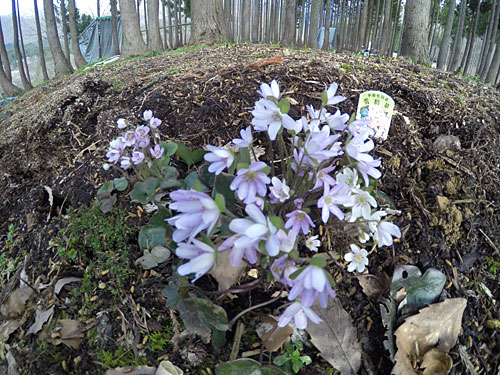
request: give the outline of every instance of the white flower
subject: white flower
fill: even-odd
[[[287,234],[283,229],[279,229],[276,235],[278,239],[279,247],[281,252],[288,253],[294,249],[297,236],[297,234],[295,231],[291,230]]]
[[[252,123],[256,131],[260,132],[263,131],[267,131],[271,140],[275,140],[277,135],[283,125],[287,129],[295,130],[296,126],[295,121],[287,114],[281,113],[280,109],[273,101],[265,99],[261,99],[255,103],[255,109],[251,112],[254,117]]]
[[[121,118],[120,117],[117,121],[117,127],[120,129],[126,128],[127,126],[125,119]]]
[[[215,249],[201,241],[194,239],[193,238],[192,243],[178,243],[178,246],[176,250],[176,255],[180,257],[180,258],[189,259],[189,262],[182,264],[177,270],[180,276],[188,275],[193,273],[197,276],[191,281],[194,282],[209,271],[215,263]]]
[[[111,165],[107,163],[105,163],[104,165],[103,163],[102,169],[106,171],[110,169]]]
[[[239,138],[233,139],[233,144],[241,148],[245,148],[250,147],[250,146],[253,142],[253,138],[250,125],[247,128],[240,131],[241,139]]]
[[[311,236],[306,239],[305,242],[305,246],[310,250],[314,252],[317,252],[319,247],[321,246],[321,244],[320,240],[316,239],[318,238],[318,235],[314,235],[316,236]]]
[[[211,163],[209,167],[208,166],[208,171],[217,175],[221,173],[225,168],[230,168],[233,163],[234,159],[232,152],[223,148],[218,147],[210,145],[206,146],[206,147],[210,152],[204,155],[205,160]]]
[[[350,247],[352,252],[344,255],[344,259],[349,262],[348,268],[348,272],[352,272],[355,270],[360,273],[364,271],[369,262],[367,257],[369,253],[364,249],[359,248],[356,244],[351,244]]]
[[[286,200],[290,198],[290,187],[285,184],[287,183],[283,180],[281,181],[276,177],[272,177],[271,181],[273,186],[269,188],[272,195],[272,198],[274,198],[281,202],[285,202]]]
[[[399,238],[401,237],[401,233],[399,227],[394,224],[390,222],[385,221],[381,221],[378,225],[374,233],[374,238],[376,239],[378,247],[384,246],[389,246],[393,244],[393,236]]]
[[[257,91],[265,100],[269,97],[273,97],[277,100],[279,100],[280,94],[279,85],[276,80],[272,80],[270,87],[268,84],[264,83],[261,84],[260,88],[261,89]]]
[[[346,184],[350,189],[354,188],[358,188],[361,186],[358,182],[358,176],[357,169],[353,168],[353,169],[346,167],[341,171],[343,172],[336,174],[336,179],[337,183],[342,182]]]
[[[151,110],[147,110],[143,112],[143,118],[145,121],[149,121],[153,116],[153,112]]]
[[[279,327],[286,327],[293,317],[295,325],[299,329],[305,329],[307,326],[307,319],[316,324],[320,323],[322,320],[312,309],[306,306],[299,302],[294,302],[285,310],[279,319],[278,324]]]
[[[352,212],[351,221],[354,221],[361,216],[365,219],[369,219],[372,206],[373,208],[377,207],[377,203],[374,197],[368,192],[362,189],[354,188],[352,190],[353,194],[352,196],[354,200],[354,204],[352,207]]]
[[[339,95],[335,95],[338,88],[338,84],[336,83],[332,83],[326,92],[327,94],[327,101],[326,105],[335,105],[347,99],[343,96]],[[326,85],[325,83],[325,87],[326,89]]]

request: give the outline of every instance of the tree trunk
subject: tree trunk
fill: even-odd
[[[224,12],[224,17],[227,28],[228,35],[230,40],[232,40],[233,35],[232,14],[232,9],[231,0],[224,0],[223,4]]]
[[[78,41],[78,35],[76,21],[76,13],[75,0],[68,0],[69,21],[69,25],[71,34],[71,40],[74,57],[76,66],[79,68],[86,65],[87,63],[81,52]]]
[[[0,85],[5,95],[9,97],[16,96],[22,93],[22,89],[21,89],[13,84],[12,82],[7,76],[3,68],[1,62],[0,65]],[[4,60],[2,59],[0,58],[0,60]]]
[[[321,17],[322,4],[322,0],[312,0],[311,6],[310,19],[310,28],[309,32],[308,43],[307,43],[310,48],[318,48],[317,35],[318,35],[319,25]]]
[[[446,24],[438,57],[437,64],[437,68],[441,70],[445,69],[447,59],[450,40],[451,33],[454,19],[455,11],[455,0],[449,0],[449,7],[447,17]]]
[[[2,25],[1,20],[1,16],[0,18],[0,60],[3,64],[3,68],[4,72],[9,80],[12,80],[12,76],[11,71],[10,64],[7,51],[6,50],[3,33]]]
[[[72,70],[73,70],[73,68],[71,62],[71,57],[69,45],[68,32],[68,25],[66,17],[66,11],[65,0],[60,0],[61,13],[62,31],[66,58]]]
[[[43,5],[46,27],[47,37],[53,60],[54,66],[55,77],[60,77],[67,74],[71,73],[72,69],[63,53],[59,39],[58,34],[54,12],[52,0],[43,0]]]
[[[338,34],[339,36],[338,41],[338,45],[336,49],[339,53],[340,52],[344,49],[344,42],[346,31],[346,24],[345,5],[346,1],[344,0],[340,0],[340,10],[339,14],[340,20],[340,25]],[[332,1],[331,7],[333,7],[333,0]]]
[[[42,72],[43,77],[44,81],[48,81],[49,79],[46,66],[45,56],[41,31],[38,8],[37,4],[37,0],[34,0],[34,7],[35,19],[37,34],[38,47],[39,51],[40,61]]]
[[[356,8],[356,14],[355,12],[356,18],[354,28],[351,32],[353,35],[353,39],[352,46],[351,48],[353,52],[358,52],[359,50],[359,45],[358,47],[359,41],[360,32],[361,16],[361,0],[357,0],[356,3],[355,10]]]
[[[467,6],[465,1],[461,1],[459,17],[458,21],[455,35],[450,55],[450,60],[448,66],[448,71],[455,71],[458,67],[460,63],[460,57],[462,45],[463,32],[465,20],[466,10]]]
[[[498,74],[500,67],[500,38],[498,38],[496,45],[496,49],[490,66],[488,70],[488,72],[486,76],[486,82],[492,84],[496,83],[497,74]]]
[[[302,46],[306,46],[308,41],[309,36],[310,20],[310,4],[309,6],[307,2],[304,2],[304,25],[302,42]]]
[[[140,30],[139,20],[137,16],[134,0],[119,0],[120,12],[120,16],[122,24],[122,47],[121,56],[124,58],[136,55],[144,54],[149,52],[149,49],[145,43]]]
[[[174,0],[174,7],[173,11],[174,27],[175,32],[174,35],[174,39],[175,47],[173,48],[177,48],[180,46],[179,31],[179,23],[177,15],[178,13],[178,0]]]
[[[287,47],[291,47],[295,45],[296,33],[297,6],[296,0],[285,0],[285,5],[283,10],[284,12],[284,28],[282,44]]]
[[[222,0],[192,0],[191,9],[191,22],[192,26],[191,31],[191,37],[189,43],[192,45],[206,43],[210,44],[223,42],[228,40],[226,26],[224,20],[224,14],[222,6]]]
[[[333,0],[327,0],[326,3],[326,12],[324,26],[324,35],[323,44],[321,47],[322,50],[329,51],[330,45],[329,41],[329,37],[331,21],[331,12],[333,5]],[[339,46],[336,47],[339,48]]]
[[[19,0],[16,0],[17,6],[17,15],[19,31],[20,41],[20,45],[21,47],[25,70],[27,77],[27,78],[31,85],[31,80],[28,63],[24,44],[24,40],[22,31],[22,27],[20,14],[19,7]]]
[[[360,27],[358,31],[357,30],[358,36],[357,38],[358,40],[356,48],[356,51],[358,51],[365,47],[365,38],[366,30],[368,23],[368,18],[369,6],[370,0],[364,0],[363,4],[363,8],[361,11]]]
[[[472,58],[472,54],[474,46],[476,32],[479,18],[480,6],[481,1],[477,0],[477,4],[474,16],[474,22],[470,37],[470,43],[466,58],[465,65],[462,65],[464,74],[467,74],[469,71]]]
[[[168,37],[169,41],[169,47],[173,49],[174,47],[175,49],[174,42],[175,40],[173,35],[174,31],[174,29],[172,19],[171,0],[166,0],[168,1],[167,10],[167,17],[169,21],[169,33]]]
[[[361,43],[365,46],[364,47],[368,49],[369,47],[371,31],[373,9],[375,5],[374,2],[376,0],[367,0],[368,3],[367,8],[367,22],[364,31],[363,42]]]
[[[391,48],[390,46],[391,53],[396,51],[396,45],[398,34],[400,16],[401,4],[401,0],[397,0],[398,2],[396,11],[395,16],[393,29],[391,39]]]
[[[12,0],[12,23],[14,40],[13,42],[14,48],[18,63],[18,67],[21,80],[23,86],[25,90],[33,88],[27,77],[25,73],[21,52],[19,46],[19,39],[18,30],[16,5],[16,1]]]
[[[418,62],[426,64],[429,63],[428,44],[429,14],[429,9],[431,5],[431,0],[407,0],[405,11],[403,26],[403,32],[401,50],[401,54],[404,56],[409,57]]]
[[[142,0],[143,2],[143,6],[144,12],[143,17],[144,15],[144,23],[146,34],[146,41],[150,40],[149,39],[149,31],[148,27],[147,12],[147,5],[146,0]]]
[[[300,46],[302,45],[302,41],[304,22],[304,13],[305,5],[303,0],[298,0],[298,4],[300,7],[299,21],[298,28],[296,35],[295,45]]]
[[[375,16],[372,22],[372,29],[370,38],[371,46],[370,50],[373,50],[378,51],[377,36],[379,28],[379,19],[381,3],[384,0],[376,0]],[[375,7],[375,2],[374,5]]]
[[[432,2],[431,17],[431,26],[429,30],[428,41],[429,41],[429,45],[432,46],[432,41],[433,43],[436,27],[438,18],[440,10],[439,6],[440,2],[439,0],[433,0]]]
[[[151,50],[158,51],[162,50],[163,46],[160,33],[159,18],[159,0],[147,0],[147,4],[148,32],[148,46]]]
[[[489,42],[485,48],[483,59],[483,63],[479,73],[482,80],[485,80],[486,76],[488,72],[493,52],[495,48],[495,44],[497,33],[500,15],[500,0],[496,0],[494,7],[495,11],[493,17],[493,25],[490,34]]]
[[[110,0],[111,13],[112,29],[112,35],[114,47],[114,51],[115,55],[119,55],[121,53],[120,52],[117,27],[117,5],[116,0]]]
[[[258,43],[259,39],[260,14],[260,11],[259,6],[260,0],[253,0],[252,7],[252,20],[251,37],[251,41],[254,43]]]
[[[249,41],[250,39],[250,12],[251,0],[241,0],[241,40],[244,41]]]
[[[382,29],[381,46],[380,50],[382,54],[387,56],[392,57],[392,52],[390,49],[391,22],[392,4],[392,0],[385,0],[384,5],[384,16]]]

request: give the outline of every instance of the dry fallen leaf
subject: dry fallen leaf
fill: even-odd
[[[318,324],[309,323],[306,330],[310,334],[312,343],[320,350],[322,357],[326,360],[337,370],[345,374],[357,374],[361,364],[361,346],[357,339],[356,329],[353,325],[350,317],[337,298],[329,299],[329,303],[326,309],[322,308],[316,303],[311,307],[322,320],[322,322]]]
[[[42,328],[44,324],[48,321],[53,314],[54,312],[54,304],[52,307],[47,310],[43,311],[37,310],[35,314],[35,321],[30,327],[26,333],[26,335],[38,333]]]
[[[105,374],[106,375],[155,375],[156,371],[156,368],[154,367],[143,365],[145,366],[139,366],[134,368],[128,366],[124,367],[120,367],[113,369],[108,369]]]
[[[70,347],[75,349],[79,349],[80,343],[80,339],[85,336],[81,333],[77,333],[82,330],[83,324],[76,320],[68,319],[60,319],[57,323],[55,327],[50,334],[50,335],[42,331],[40,335],[40,339],[44,339],[53,344],[58,345],[62,343]]]
[[[446,353],[438,349],[434,348],[427,352],[423,357],[422,362],[420,366],[424,370],[422,375],[447,375],[452,367],[452,360],[450,356]]]
[[[0,307],[0,315],[9,318],[14,318],[20,315],[24,312],[26,303],[34,292],[30,287],[24,285],[14,290]]]
[[[284,327],[276,329],[278,321],[274,317],[267,315],[261,317],[260,323],[257,326],[256,333],[262,340],[264,344],[264,348],[269,351],[272,352],[276,351],[280,349],[284,343],[289,342],[291,336],[294,331],[292,327],[288,325]],[[272,333],[271,337],[269,335]]]
[[[74,277],[65,277],[67,278],[63,278],[57,281],[54,287],[54,293],[57,295],[66,284],[78,281],[82,280],[80,279],[82,278]]]
[[[183,375],[183,370],[182,370],[169,361],[162,361],[156,371],[155,375]]]
[[[247,264],[246,262],[242,261],[238,267],[233,267],[230,263],[230,251],[222,251],[218,253],[217,262],[211,270],[210,275],[214,277],[218,283],[218,291],[230,289],[229,288],[234,285],[241,275]]]
[[[373,277],[373,275],[360,275],[358,278],[359,283],[364,293],[369,299],[378,300],[380,296],[389,290],[390,286],[391,280],[387,274],[384,273],[377,276],[379,277]]]
[[[21,325],[21,320],[4,320],[0,325],[0,345],[6,342],[9,338],[10,334],[17,330]]]

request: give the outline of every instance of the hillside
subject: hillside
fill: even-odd
[[[54,238],[68,236],[68,208],[80,209],[93,203],[99,185],[120,173],[102,169],[109,141],[117,135],[116,120],[123,117],[137,124],[144,110],[151,109],[155,116],[163,120],[160,130],[164,139],[179,141],[195,149],[207,144],[225,145],[249,124],[260,83],[276,79],[287,97],[295,100],[291,113],[294,119],[305,113],[305,105],[318,100],[324,83],[339,83],[339,93],[348,99],[339,105],[342,112],[354,113],[360,92],[380,89],[396,101],[389,139],[377,143],[374,154],[382,160],[381,188],[402,212],[396,221],[404,235],[394,247],[395,260],[391,248],[379,248],[369,272],[392,274],[393,264],[416,264],[423,270],[433,266],[447,275],[447,296],[468,298],[459,343],[451,352],[454,364],[451,374],[466,374],[466,362],[457,350],[463,345],[474,367],[483,374],[495,374],[500,364],[500,336],[497,328],[486,327],[486,320],[500,320],[498,307],[500,259],[500,92],[470,80],[403,61],[330,54],[318,51],[289,50],[266,46],[241,45],[203,48],[123,61],[85,71],[38,87],[1,109],[0,116],[0,248],[4,254],[0,266],[4,275],[0,285],[1,303],[17,281],[13,273],[24,265],[30,280],[46,284],[65,276],[82,277],[96,258],[80,257],[71,261],[62,259]],[[145,323],[153,331],[172,323],[161,289],[168,283],[169,271],[157,268],[148,274],[132,262],[142,255],[136,244],[137,228],[147,223],[150,217],[123,195],[118,204],[131,229],[127,236],[127,273],[119,283],[118,295],[97,288],[98,304],[89,310],[89,296],[76,298],[68,287],[58,297],[42,291],[23,317],[22,327],[26,331],[34,319],[34,307],[56,300],[56,316],[82,320],[89,327],[78,350],[57,346],[46,348],[33,336],[22,337],[12,334],[8,344],[23,373],[50,374],[65,373],[64,366],[69,366],[72,374],[94,374],[103,369],[103,356],[95,347],[116,354],[118,337],[136,346],[141,341]],[[382,346],[384,331],[378,309],[363,294],[357,280],[339,274],[340,300],[352,317],[365,353],[362,374],[389,373],[392,364]],[[186,345],[169,347],[160,353],[147,352],[145,362],[134,363],[156,365],[158,354],[167,354],[170,360],[192,374],[228,358],[228,352],[219,353],[193,338]],[[304,374],[325,374],[329,365],[321,359],[315,358]],[[433,142],[441,135],[458,136],[459,142],[441,151]],[[113,340],[92,344],[94,328],[108,330]],[[226,302],[229,310],[237,312],[244,296]],[[267,65],[256,64],[277,55],[282,55],[284,62]],[[15,228],[13,246],[6,243],[10,224]],[[49,187],[53,195],[51,203],[45,187]],[[268,295],[255,295],[255,303]],[[11,259],[9,275],[4,270]],[[367,330],[367,318],[373,322]],[[135,346],[132,354],[139,356]]]

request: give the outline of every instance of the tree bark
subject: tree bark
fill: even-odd
[[[287,47],[291,47],[295,45],[296,33],[296,29],[297,9],[296,0],[285,0],[284,13],[284,28],[282,44]]]
[[[251,0],[241,0],[241,37],[242,41],[249,41],[250,39],[250,10]]]
[[[174,22],[174,31],[175,29],[174,39],[175,47],[173,48],[178,48],[180,45],[179,33],[179,29],[178,12],[178,8],[179,8],[178,4],[178,0],[174,0],[174,10],[173,14]]]
[[[462,45],[463,31],[464,27],[464,23],[466,12],[467,7],[466,2],[462,0],[460,4],[460,12],[455,35],[450,55],[450,60],[448,66],[448,71],[455,71],[458,67],[460,63],[460,57]]]
[[[18,63],[18,67],[21,80],[23,86],[25,90],[33,88],[27,77],[25,73],[21,52],[19,46],[19,40],[17,18],[16,4],[15,0],[12,0],[12,23],[14,39],[14,48]]]
[[[356,50],[358,51],[362,49],[362,47],[365,47],[365,38],[366,30],[368,23],[369,6],[370,0],[364,0],[363,4],[363,8],[361,12],[360,27],[358,31],[357,30],[358,35],[357,39],[358,39]]]
[[[119,0],[121,23],[122,21],[122,47],[121,56],[124,58],[136,55],[144,54],[150,52],[149,49],[145,43],[140,30],[139,20],[137,16],[134,0]]]
[[[228,35],[230,40],[233,40],[233,30],[232,13],[232,9],[231,0],[224,0],[223,4],[224,12],[224,17],[227,29]]]
[[[10,64],[7,51],[6,50],[3,33],[2,25],[1,20],[1,16],[0,18],[0,61],[2,61],[3,65],[4,72],[9,80],[12,80],[12,76],[11,71]]]
[[[160,33],[159,18],[159,0],[147,0],[147,7],[148,29],[148,46],[151,50],[158,51],[162,50],[163,46]]]
[[[254,0],[253,2],[252,15],[252,25],[251,40],[254,44],[259,42],[259,33],[260,27],[261,21],[260,23],[261,17],[260,0]]]
[[[81,52],[78,41],[78,35],[76,21],[76,8],[74,0],[68,0],[69,22],[70,31],[71,35],[71,40],[73,52],[75,60],[75,63],[78,68],[85,66],[87,63]]]
[[[63,52],[61,46],[58,35],[52,0],[43,0],[43,4],[46,27],[47,38],[52,55],[54,65],[55,77],[59,77],[63,76],[72,72],[72,69]]]
[[[426,64],[429,63],[428,44],[429,14],[429,9],[431,5],[431,0],[407,0],[405,11],[403,26],[403,32],[401,50],[401,55],[411,58],[417,62]]]
[[[448,53],[451,33],[454,19],[455,11],[455,0],[449,0],[449,7],[448,11],[446,24],[438,57],[437,64],[437,68],[441,70],[445,70]]]
[[[114,51],[115,55],[119,55],[121,53],[120,52],[117,27],[117,5],[116,0],[110,0],[111,13],[112,29],[112,35],[114,47]]]
[[[1,61],[0,62],[0,85],[5,95],[9,97],[16,96],[22,93],[22,89],[21,89],[12,83],[11,79],[8,78],[2,66]],[[4,60],[1,57],[0,60]]]
[[[149,40],[149,31],[148,27],[147,12],[147,5],[146,0],[141,0],[143,1],[144,15],[144,22],[146,34],[146,40]]]
[[[398,35],[397,33],[399,28],[399,24],[401,5],[401,0],[397,0],[398,2],[396,11],[395,16],[392,34],[391,39],[391,45],[390,49],[393,53],[397,50],[395,49]]]
[[[36,28],[37,34],[37,38],[40,60],[41,68],[44,81],[48,81],[49,79],[48,72],[47,72],[45,56],[43,45],[40,22],[39,17],[39,13],[37,4],[37,0],[34,0],[34,9]]]
[[[327,0],[326,3],[326,12],[324,26],[324,35],[323,44],[321,47],[322,50],[328,51],[330,46],[329,39],[329,35],[331,23],[331,12],[333,5],[333,0]],[[339,48],[339,46],[336,47]]]
[[[491,30],[488,43],[485,47],[484,55],[482,61],[482,65],[479,74],[481,79],[485,80],[488,71],[495,46],[500,15],[500,0],[496,0],[494,3],[493,24]]]
[[[500,65],[500,38],[498,38],[496,45],[496,49],[490,66],[488,70],[488,72],[486,76],[486,82],[493,84],[496,82],[497,75],[499,71]]]
[[[17,6],[17,15],[19,31],[20,41],[20,45],[21,47],[25,70],[27,77],[28,80],[31,84],[31,79],[29,69],[24,43],[20,13],[19,6],[19,0],[16,0]]]
[[[304,1],[302,0],[298,0],[298,5],[300,5],[300,9],[298,29],[296,35],[295,45],[300,46],[302,45],[302,41],[304,22],[304,8],[305,10]]]
[[[392,0],[385,0],[384,5],[384,16],[382,28],[381,46],[380,50],[382,54],[387,56],[392,57],[392,51],[390,51],[390,46],[391,24]]]
[[[359,51],[359,46],[358,48],[360,31],[361,17],[361,0],[357,0],[355,8],[356,12],[355,14],[356,18],[355,23],[353,31],[352,29],[353,39],[351,49],[355,52]]]
[[[71,62],[71,57],[69,45],[68,32],[68,25],[66,17],[66,11],[65,0],[60,0],[61,19],[62,25],[62,31],[66,58],[72,70],[73,70],[73,68]]]
[[[367,8],[367,20],[366,25],[364,31],[363,41],[362,44],[363,44],[365,48],[369,48],[370,38],[371,33],[372,19],[373,9],[375,4],[374,3],[375,0],[367,0],[368,3]]]
[[[346,1],[344,0],[340,0],[340,10],[339,14],[340,20],[340,26],[338,32],[339,37],[338,40],[338,45],[336,49],[339,52],[343,51],[344,47],[344,43],[346,31],[346,16],[345,11]],[[332,4],[330,5],[330,9],[332,9],[333,5],[333,0],[332,0]]]
[[[310,26],[308,41],[308,46],[311,48],[318,48],[317,36],[318,34],[320,20],[321,18],[322,0],[312,0],[311,6],[310,19]]]
[[[227,41],[228,37],[224,20],[224,14],[222,6],[222,0],[192,0],[191,11],[191,22],[192,26],[191,31],[191,37],[189,43],[192,45],[204,43],[212,44]]]
[[[470,38],[470,42],[465,63],[465,65],[462,65],[464,74],[468,74],[466,73],[469,72],[472,58],[472,54],[474,46],[475,41],[475,37],[477,29],[479,17],[480,7],[481,0],[477,0],[477,5],[475,11],[473,29],[472,27]]]

